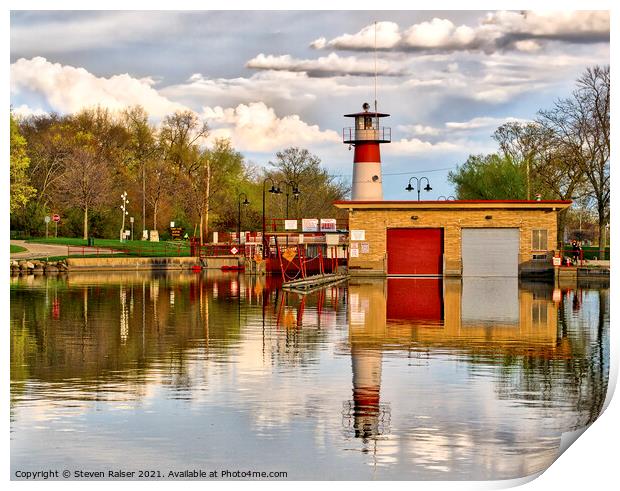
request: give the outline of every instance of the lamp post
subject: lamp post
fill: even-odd
[[[242,192],[238,196],[238,210],[237,231],[238,243],[241,244],[240,234],[241,232],[241,205],[249,205],[250,203],[247,198],[246,194]],[[244,196],[244,200],[245,201],[241,202],[241,197]]]
[[[286,193],[286,199],[285,218],[288,219],[289,217],[288,210],[289,212],[289,187],[292,195],[296,199],[298,199],[300,194],[301,194],[297,183],[291,180],[292,181],[284,181],[287,190]]]
[[[265,259],[267,256],[267,246],[268,244],[266,240],[266,229],[265,206],[265,186],[267,181],[271,181],[272,185],[268,192],[275,194],[281,194],[282,192],[279,187],[276,186],[276,182],[269,176],[264,179],[263,183],[262,204],[262,241],[263,249],[262,254]]]
[[[285,219],[289,219],[289,187],[295,199],[298,199],[300,194],[301,194],[298,185],[295,181],[289,180],[291,181],[282,181],[286,186],[286,200],[285,215]],[[288,248],[288,233],[286,236],[286,244]]]
[[[129,200],[127,198],[127,193],[125,190],[121,196],[122,201],[122,205],[120,207],[122,211],[122,225],[120,233],[120,241],[123,242],[124,231],[125,221],[125,216],[128,215],[127,206],[129,204]]]
[[[414,176],[409,179],[408,186],[404,189],[410,192],[411,191],[417,188],[417,191],[418,201],[420,201],[420,196],[421,186],[422,180],[426,180],[427,184],[423,189],[428,192],[432,190],[432,188],[429,181],[427,177],[424,177],[418,178]],[[412,179],[416,181],[416,188],[412,187],[411,183]]]

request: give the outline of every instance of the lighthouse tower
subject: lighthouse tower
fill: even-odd
[[[381,166],[380,143],[389,143],[391,139],[391,128],[379,126],[380,119],[390,115],[381,113],[369,111],[370,107],[369,103],[364,103],[362,107],[364,111],[344,116],[354,118],[355,126],[343,129],[343,143],[354,147],[354,155],[352,189],[352,200],[357,201],[367,200],[371,201],[383,199]]]

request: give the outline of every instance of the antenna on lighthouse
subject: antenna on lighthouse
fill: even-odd
[[[374,104],[375,114],[378,115],[377,92],[377,21],[374,21],[374,59],[375,57],[374,64],[375,73],[374,88]],[[377,131],[379,128],[379,120],[377,116]]]

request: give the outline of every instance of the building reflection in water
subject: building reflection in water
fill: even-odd
[[[562,393],[576,379],[563,371],[571,369],[563,362],[575,356],[577,363],[590,341],[568,336],[562,328],[562,299],[574,293],[554,291],[553,285],[542,283],[520,283],[517,278],[467,279],[396,278],[384,280],[356,279],[349,282],[349,339],[353,381],[353,400],[344,404],[351,408],[353,435],[366,443],[374,439],[374,452],[381,453],[377,445],[389,431],[389,421],[402,420],[397,411],[405,400],[398,393],[398,405],[382,399],[382,366],[386,354],[423,360],[429,356],[467,362],[473,375],[478,370],[495,371],[496,393],[500,400],[521,401],[548,399],[547,406],[564,406],[579,409],[583,417],[572,421],[563,428],[559,422],[553,441],[559,444],[559,434],[594,420],[600,411],[605,391],[604,387],[584,381],[591,389],[573,401]],[[464,404],[435,392],[427,386],[415,387],[420,380],[413,376],[407,389],[411,397],[437,397],[437,407],[432,416],[423,416],[434,421],[432,433],[427,434],[410,419],[410,429],[399,427],[399,435],[408,430],[411,435],[419,434],[420,442],[414,461],[425,462],[420,452],[437,457],[445,445],[457,440],[459,433],[468,443],[453,448],[475,445],[481,450],[489,447],[482,444],[486,435],[464,432],[461,423],[447,414]],[[545,450],[543,444],[537,455],[531,454],[525,467],[534,471],[548,463],[555,450],[552,446]],[[350,417],[345,409],[344,426],[351,427]],[[606,369],[603,363],[598,369],[602,383]],[[462,387],[462,397],[475,397]],[[600,338],[597,344],[603,351],[604,341]],[[393,380],[389,377],[383,382],[389,386]],[[426,407],[425,403],[416,403],[417,407]],[[577,369],[585,379],[583,369]],[[366,444],[362,451],[369,451]],[[442,446],[435,448],[433,442]]]

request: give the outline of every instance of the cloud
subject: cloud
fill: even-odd
[[[147,17],[144,12],[118,12],[111,11],[107,12],[91,12],[89,16],[77,15],[69,18],[65,15],[59,20],[49,20],[31,23],[11,25],[11,46],[13,50],[23,54],[39,54],[42,46],[47,53],[56,53],[68,51],[77,51],[109,46],[112,39],[115,43],[141,40],[151,35],[171,34],[179,22],[179,18],[184,13],[166,12],[149,12]]]
[[[11,94],[16,95],[23,91],[30,91],[44,96],[52,110],[64,113],[74,113],[85,107],[100,105],[115,110],[122,109],[131,105],[141,105],[153,116],[158,118],[175,111],[186,109],[183,105],[173,102],[159,94],[153,86],[153,79],[136,79],[127,74],[114,75],[108,78],[96,76],[82,68],[52,63],[40,56],[30,59],[21,58],[11,65]]]
[[[354,56],[346,57],[341,57],[335,53],[316,59],[297,59],[288,55],[274,56],[261,53],[246,63],[246,67],[255,69],[297,72],[303,72],[312,77],[320,77],[350,75],[371,76],[375,74],[375,59],[360,59]],[[404,74],[402,70],[383,60],[378,60],[376,65],[377,73],[386,76],[396,76]]]
[[[333,130],[321,130],[318,125],[310,125],[305,122],[296,114],[278,117],[275,111],[262,102],[253,102],[249,104],[240,104],[234,108],[210,107],[204,107],[201,115],[208,123],[212,129],[210,138],[230,138],[236,148],[254,152],[271,152],[291,145],[302,146],[341,143],[341,136]]]
[[[487,14],[477,25],[471,26],[463,25],[457,26],[451,20],[437,18],[412,25],[404,30],[394,22],[377,22],[377,49],[400,51],[437,51],[482,50],[486,52],[493,52],[501,50],[517,50],[525,52],[538,51],[542,46],[542,42],[550,40],[582,44],[609,41],[610,24],[609,11],[533,12],[501,11]],[[328,49],[362,51],[372,51],[375,46],[375,24],[370,24],[354,34],[344,34],[329,40],[320,37],[309,45],[316,49]]]
[[[445,127],[450,130],[474,130],[484,128],[495,128],[507,122],[527,122],[527,120],[519,118],[511,117],[498,118],[496,117],[476,117],[467,121],[459,122],[446,122]]]
[[[444,19],[434,18],[429,22],[423,22],[412,26],[406,30],[403,36],[402,42],[406,47],[424,49],[431,48],[454,49],[460,49],[470,47],[476,38],[476,33],[474,29],[464,25],[457,27],[450,20]]]
[[[400,155],[423,154],[429,155],[434,154],[457,153],[465,152],[472,148],[480,148],[479,142],[472,142],[463,140],[459,141],[444,141],[432,142],[415,138],[403,139],[393,141],[388,145],[384,145],[386,155]]]
[[[324,38],[320,38],[312,42],[310,46],[316,49],[332,48],[346,50],[362,50],[366,51],[374,49],[376,39],[376,45],[377,49],[389,49],[397,46],[401,39],[401,35],[399,31],[399,27],[396,22],[376,22],[376,37],[375,34],[375,24],[368,25],[355,34],[345,34],[328,41]]]
[[[418,124],[412,125],[398,125],[397,130],[401,132],[415,135],[426,136],[434,136],[440,134],[443,130],[440,128]]]
[[[40,108],[34,109],[25,104],[19,105],[21,106],[13,107],[11,111],[13,115],[19,118],[25,118],[31,116],[43,116],[48,114],[48,112]]]

